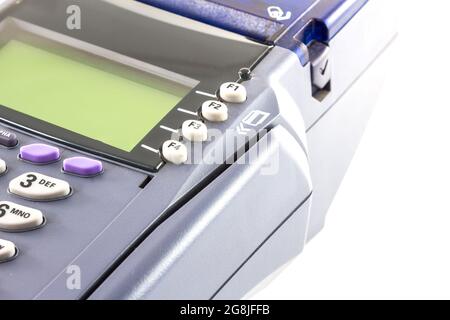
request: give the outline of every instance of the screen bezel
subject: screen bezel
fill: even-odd
[[[113,5],[108,2],[76,1],[82,8],[84,22],[88,27],[77,30],[69,30],[59,20],[66,17],[65,11],[59,10],[75,1],[47,0],[24,1],[3,17],[0,27],[0,34],[13,24],[25,34],[46,38],[60,45],[70,46],[79,53],[111,59],[125,68],[132,68],[139,72],[156,72],[193,88],[159,123],[156,127],[152,128],[130,153],[90,138],[13,110],[5,106],[0,106],[0,121],[25,131],[57,142],[77,150],[90,153],[146,171],[154,172],[160,169],[163,164],[160,154],[154,151],[158,150],[163,142],[171,138],[172,134],[160,126],[176,129],[186,120],[192,119],[194,115],[178,112],[180,108],[195,113],[206,98],[197,92],[215,93],[218,86],[223,82],[237,80],[237,70],[243,67],[248,67],[263,54],[267,46],[236,38],[236,36],[226,37],[218,36],[217,30],[210,31],[202,25],[204,29],[186,28],[186,24],[180,26],[169,22],[165,22]],[[184,49],[176,53],[172,42],[188,36],[195,44],[186,43]],[[167,49],[160,47],[155,50],[148,44],[165,42]],[[213,45],[214,56],[208,55],[200,51],[207,49],[209,45]],[[120,38],[120,34],[126,35],[133,33],[136,40],[133,48],[130,37]],[[198,56],[199,61],[195,68],[188,66]],[[105,37],[101,30],[106,30],[116,38]],[[118,24],[111,17],[121,18],[122,24]],[[140,36],[142,40],[145,35],[149,42],[138,41]],[[43,10],[51,10],[42,16]],[[149,146],[153,151],[142,147]],[[156,28],[157,32],[148,33]]]
[[[104,49],[94,45],[79,41],[16,19],[9,18],[0,23],[0,50],[12,41],[17,41],[46,52],[96,69],[104,71],[117,77],[137,83],[149,88],[154,88],[176,95],[181,100],[200,82],[198,81],[162,68],[145,63]],[[19,110],[18,106],[3,106],[3,114],[7,112],[11,115],[15,110],[23,117],[14,117],[19,121],[23,121],[29,116],[34,123],[39,120],[50,126],[67,129],[43,118],[27,114]],[[84,135],[80,132],[68,130],[75,134],[94,140],[95,137]],[[126,152],[130,151],[97,139],[98,142],[102,142]],[[64,113],[64,105],[62,101],[59,112]],[[126,106],[120,106],[124,113],[128,112]],[[93,118],[92,123],[105,120]],[[166,113],[176,105],[174,104],[168,108]],[[137,140],[134,147],[141,141]],[[117,104],[110,106],[118,108]],[[127,132],[124,125],[123,132]],[[55,133],[55,129],[48,129]],[[40,129],[45,126],[41,124]],[[157,122],[163,119],[162,116]],[[30,68],[29,72],[34,72]]]

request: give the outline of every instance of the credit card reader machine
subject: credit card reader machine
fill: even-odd
[[[245,0],[180,1],[176,0],[5,0],[0,3],[0,299],[210,299],[241,298],[265,278],[301,252],[305,243],[322,228],[327,210],[353,154],[371,110],[376,90],[371,84],[373,64],[395,36],[395,21],[387,0]]]

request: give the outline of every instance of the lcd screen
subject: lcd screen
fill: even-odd
[[[147,134],[191,89],[175,84],[169,80],[147,75],[145,81],[136,81],[131,77],[122,76],[118,73],[108,71],[101,67],[62,55],[34,45],[13,39],[4,44],[0,49],[0,104],[16,111],[63,128],[128,152],[132,150]]]

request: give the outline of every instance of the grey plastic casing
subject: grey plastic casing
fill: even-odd
[[[312,96],[310,65],[303,66],[292,52],[275,46],[256,66],[253,79],[244,83],[250,97],[246,103],[232,110],[228,122],[214,127],[225,133],[214,141],[203,145],[200,163],[178,166],[166,165],[141,189],[140,184],[147,178],[146,174],[106,161],[104,174],[92,179],[69,176],[61,172],[61,163],[38,167],[17,160],[17,150],[0,150],[1,157],[8,163],[9,172],[0,179],[0,198],[41,209],[49,221],[44,228],[26,233],[0,233],[0,238],[13,241],[21,251],[15,260],[0,265],[0,299],[221,299],[240,298],[274,271],[301,252],[305,243],[321,230],[324,224],[326,212],[350,162],[376,99],[380,79],[378,66],[369,67],[383,51],[396,34],[395,21],[386,0],[371,1],[350,21],[330,43],[332,76],[332,90],[321,103]],[[30,203],[7,194],[7,185],[12,178],[29,171],[35,171],[68,181],[74,188],[74,195],[66,200],[48,203]],[[227,164],[211,161],[235,134],[242,120],[255,109],[271,115],[255,129],[264,133],[239,150],[226,150],[222,159],[238,158]],[[31,135],[17,132],[21,145],[44,141]],[[63,158],[79,154],[60,145]],[[79,270],[79,287],[72,285]],[[132,3],[130,7],[146,10],[143,6]]]

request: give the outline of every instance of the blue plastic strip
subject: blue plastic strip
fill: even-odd
[[[248,13],[261,18],[276,22],[286,28],[293,24],[296,20],[321,0],[210,0],[210,1]]]
[[[165,10],[196,20],[249,37],[256,40],[264,42],[280,34],[284,29],[284,25],[272,20],[263,18],[241,10],[210,1],[202,0],[138,0],[140,1]]]
[[[153,6],[243,35],[258,41],[277,45],[291,50],[296,53],[303,64],[308,63],[308,56],[304,46],[313,40],[326,42],[332,39],[353,17],[369,0],[137,0]]]

